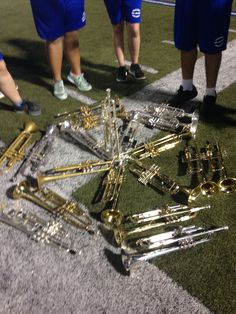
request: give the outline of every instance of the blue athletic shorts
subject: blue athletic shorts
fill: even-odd
[[[77,30],[83,27],[86,23],[86,18],[84,8],[84,0],[31,0],[31,6],[33,14],[35,25],[39,36],[43,39],[50,41],[54,40],[64,35],[65,33]]]
[[[122,20],[123,20],[130,23],[140,23],[141,21],[141,12],[142,0],[104,0],[107,11],[112,24],[115,25],[119,24]]]
[[[232,0],[176,0],[174,27],[174,39],[176,48],[185,51],[191,50],[199,46],[200,51],[204,53],[217,53],[226,49],[232,4]]]
[[[1,52],[0,53],[0,60],[3,60],[3,56]]]

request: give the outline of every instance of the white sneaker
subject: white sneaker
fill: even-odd
[[[68,76],[67,77],[68,81],[69,81],[73,84],[81,91],[90,91],[92,89],[92,85],[84,78],[84,74],[82,72],[81,75],[77,77],[75,76],[70,72]]]
[[[54,96],[61,100],[63,100],[67,99],[68,96],[64,86],[63,80],[58,81],[54,82],[54,87],[53,85],[54,89],[53,92]]]

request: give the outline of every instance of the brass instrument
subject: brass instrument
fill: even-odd
[[[30,174],[33,176],[39,168],[42,163],[45,162],[45,158],[47,153],[48,153],[52,143],[53,135],[55,131],[56,127],[55,125],[49,125],[43,137],[35,143],[30,151],[30,152],[25,155],[25,158],[21,165],[13,177],[12,180],[14,182],[16,181],[19,174],[25,175],[24,174],[27,168],[30,170]]]
[[[193,247],[199,244],[205,243],[211,240],[213,234],[220,231],[228,230],[228,226],[219,227],[219,228],[214,227],[210,227],[205,229],[200,227],[189,226],[187,227],[183,227],[167,232],[157,235],[158,239],[153,240],[149,239],[143,240],[148,242],[146,242],[145,249],[141,251],[137,250],[130,250],[126,248],[121,250],[121,255],[122,263],[126,271],[130,271],[131,266],[136,262],[141,261],[147,261],[160,256],[173,252]],[[151,245],[155,242],[155,246]],[[155,250],[150,248],[155,247]]]
[[[70,236],[66,232],[61,223],[55,220],[46,221],[38,216],[22,209],[18,210],[12,209],[7,211],[0,207],[0,221],[13,227],[25,233],[32,240],[57,247],[61,249],[64,249],[71,254],[77,254],[73,247],[73,242],[67,237]]]
[[[129,112],[128,119],[135,112],[138,116],[140,122],[148,127],[167,131],[172,132],[177,132],[181,131],[190,132],[193,136],[196,134],[198,123],[199,118],[199,114],[196,109],[192,114],[186,112],[182,109],[176,108],[171,106],[167,104],[159,104],[161,105],[152,106],[150,105],[146,107],[144,111],[133,111]]]
[[[180,192],[184,194],[187,198],[188,200],[190,191],[187,189],[181,186],[175,181],[168,176],[160,172],[160,168],[158,165],[154,164],[150,166],[146,165],[139,160],[137,160],[130,164],[129,169],[132,173],[139,177],[138,181],[144,185],[145,185],[149,184],[151,187],[156,188],[161,191],[171,193],[169,194],[174,195]]]
[[[153,158],[159,156],[161,152],[162,152],[175,147],[182,139],[189,137],[191,137],[191,133],[187,132],[184,133],[178,134],[171,134],[159,139],[149,142],[143,143],[145,144],[140,145],[135,148],[128,151],[128,155],[132,158],[141,160],[149,157]]]
[[[169,206],[158,209],[152,211],[139,214],[129,215],[124,218],[124,222],[121,222],[114,230],[114,236],[117,244],[122,246],[122,247],[131,245],[132,242],[137,248],[141,243],[139,239],[137,241],[137,235],[139,235],[143,232],[149,231],[167,225],[186,221],[196,217],[197,213],[202,210],[210,207],[209,205],[198,207],[192,208],[188,206],[182,205],[177,205],[173,206]]]
[[[84,229],[90,233],[94,233],[93,227],[92,225],[92,221],[88,215],[80,208],[76,202],[71,200],[69,201],[60,196],[51,190],[47,188],[34,188],[30,185],[28,181],[23,181],[15,186],[14,190],[12,195],[14,199],[24,198],[34,203],[50,212],[57,217],[61,217],[65,221],[70,224],[80,229]]]
[[[220,191],[228,194],[236,191],[236,178],[228,177],[226,169],[224,163],[222,152],[219,143],[217,143],[215,147],[215,151],[216,151],[215,155],[213,155],[216,159],[217,157],[218,165],[218,166],[214,168],[214,171],[219,172],[221,172],[221,177],[219,181],[217,183],[220,190]]]
[[[71,128],[75,131],[80,128],[87,129],[91,129],[103,124],[105,119],[108,114],[113,114],[113,103],[114,105],[115,111],[118,117],[122,117],[126,115],[124,108],[121,104],[119,98],[115,96],[115,100],[111,99],[110,95],[111,89],[106,90],[107,94],[105,99],[100,102],[93,104],[89,106],[82,106],[78,109],[74,111],[68,112],[60,113],[55,116],[57,118],[64,118],[65,121],[59,122],[59,126],[63,124],[66,121],[71,124]]]
[[[53,168],[44,172],[42,172],[38,174],[37,179],[38,187],[40,187],[45,184],[52,181],[60,180],[75,177],[82,175],[98,173],[98,172],[102,172],[110,170],[112,162],[113,161],[96,161],[90,160],[78,164],[76,165],[71,165]]]
[[[201,195],[209,197],[219,192],[219,188],[217,184],[214,181],[208,180],[205,172],[203,163],[204,159],[208,161],[209,163],[209,156],[205,155],[201,155],[201,154],[196,143],[196,141],[194,141],[195,151],[195,155],[192,159],[191,154],[188,156],[189,160],[189,165],[192,161],[192,160],[197,162],[197,166],[195,170],[194,169],[194,173],[198,172],[201,174],[202,178],[202,182],[196,187],[191,191],[189,198],[189,202],[195,201],[197,197]]]
[[[122,135],[120,142],[120,146],[122,147],[122,151],[124,152],[135,147],[137,143],[137,133],[140,126],[140,121],[139,123],[138,115],[135,113],[130,120],[123,134]]]
[[[5,163],[5,172],[6,172],[19,161],[23,159],[25,154],[26,149],[29,145],[33,133],[35,133],[38,129],[37,125],[32,121],[29,121],[25,123],[24,129],[13,142],[5,151],[1,157],[0,158],[0,166]]]

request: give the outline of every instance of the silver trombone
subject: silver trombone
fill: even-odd
[[[228,226],[219,227],[219,228],[214,227],[210,227],[205,229],[201,227],[189,226],[175,229],[169,232],[158,235],[158,238],[154,240],[148,239],[148,240],[144,251],[130,250],[124,247],[121,251],[121,255],[122,263],[126,271],[130,271],[131,266],[135,263],[139,261],[147,261],[166,254],[193,247],[199,244],[205,243],[211,240],[212,235],[217,232],[225,230],[228,230]]]

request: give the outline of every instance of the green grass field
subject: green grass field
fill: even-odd
[[[211,204],[211,209],[201,213],[194,220],[191,224],[204,225],[229,226],[229,231],[219,234],[210,242],[192,249],[165,256],[152,261],[168,274],[180,285],[200,300],[214,313],[227,314],[236,313],[236,245],[236,227],[235,194],[226,195],[220,194],[209,200],[199,200],[198,204]],[[30,118],[24,115],[19,116],[12,112],[10,103],[5,99],[0,100],[0,139],[8,144],[18,135],[25,121],[33,119],[43,131],[48,124],[53,122],[53,116],[59,112],[75,109],[82,104],[70,98],[62,103],[52,96],[51,75],[46,60],[44,44],[37,36],[33,22],[29,2],[24,0],[13,1],[1,0],[0,5],[0,48],[23,97],[39,103],[42,107],[43,112],[40,117]],[[94,99],[99,100],[104,98],[105,91],[108,87],[121,98],[133,94],[145,85],[139,84],[117,84],[114,79],[115,71],[117,66],[111,41],[111,29],[102,0],[91,0],[86,2],[87,27],[79,32],[83,71],[93,86],[93,90],[85,94]],[[157,74],[147,74],[146,86],[179,68],[179,52],[171,45],[163,44],[162,40],[173,40],[173,8],[144,3],[143,7],[142,40],[140,63],[158,70]],[[200,145],[204,145],[207,140],[212,141],[219,140],[223,147],[227,152],[226,165],[229,176],[236,177],[235,132],[236,119],[235,115],[236,109],[236,82],[218,95],[217,104],[225,108],[231,108],[231,112],[208,119],[201,119],[197,133],[197,140]],[[143,186],[127,171],[126,179],[121,191],[118,208],[125,213],[143,210],[168,203],[174,202],[168,195],[162,196],[151,189]],[[190,182],[189,175],[179,175],[178,155],[183,146],[179,145],[173,150],[164,152],[158,160],[164,172],[174,178],[180,183],[188,186]],[[75,194],[82,203],[86,204],[91,213],[99,213],[102,209],[101,204],[94,204],[93,200],[101,180],[100,175],[79,190]],[[231,28],[236,30],[236,17],[231,17]],[[66,62],[63,67],[63,77],[67,75],[69,68]],[[230,41],[236,39],[236,33],[231,32],[228,37]],[[236,11],[235,1],[233,6]]]

